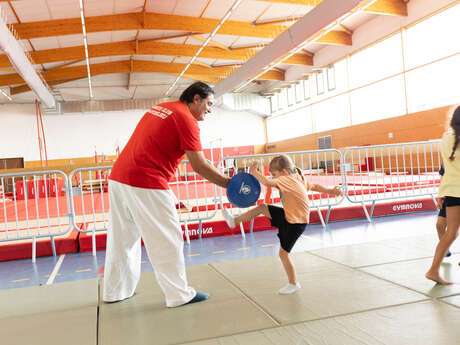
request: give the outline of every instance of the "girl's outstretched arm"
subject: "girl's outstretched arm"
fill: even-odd
[[[342,195],[342,192],[339,186],[336,186],[332,188],[328,188],[322,185],[318,184],[314,184],[311,186],[311,190],[332,195],[338,196]]]
[[[277,186],[276,182],[272,179],[265,176],[260,172],[258,162],[253,161],[255,162],[251,162],[250,167],[250,173],[262,184],[268,187],[277,187]]]

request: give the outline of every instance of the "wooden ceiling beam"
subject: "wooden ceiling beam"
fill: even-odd
[[[211,33],[219,23],[219,19],[203,18],[153,13],[145,13],[145,23],[143,23],[144,13],[131,13],[112,15],[85,17],[85,24],[87,33],[110,31],[137,30],[173,30],[190,32]],[[21,39],[28,39],[69,35],[76,34],[81,34],[81,19],[79,17],[65,19],[31,22],[15,24],[13,26]],[[219,28],[219,34],[238,36],[243,36],[263,38],[273,38],[279,33],[280,25],[265,25],[258,27],[249,22],[231,21],[227,21]]]
[[[283,61],[283,64],[292,65],[300,65],[313,66],[313,54],[309,55],[310,54],[307,54],[298,53],[291,56]]]
[[[220,81],[222,77],[220,76],[199,75],[185,73],[183,76],[183,78],[191,79],[193,80],[205,82],[210,83],[216,83]],[[176,74],[173,75],[176,76]]]
[[[352,35],[351,35],[346,32],[342,31],[332,30],[318,39],[313,42],[316,43],[332,45],[344,45],[348,46],[352,45]]]
[[[219,81],[220,81],[220,79],[216,77],[199,75],[191,75],[186,73],[185,75],[184,73],[184,78],[206,82],[211,83],[215,83]],[[13,87],[10,88],[10,94],[13,95],[31,91],[30,87],[26,84],[24,84],[19,86]],[[77,80],[87,79],[87,76],[84,76],[80,78],[67,79],[54,81],[47,83],[51,86],[55,86],[69,82]]]
[[[139,55],[156,55],[179,56],[187,56],[192,57],[199,48],[199,45],[185,45],[173,43],[159,42],[148,41],[138,41],[138,43],[131,41],[117,42],[93,45],[88,45],[89,58],[105,57],[110,56]],[[85,59],[84,46],[71,47],[36,51],[31,53],[32,58],[37,64],[46,63]],[[200,58],[208,58],[241,61],[246,61],[260,50],[251,48],[241,49],[236,49],[228,51],[214,47],[206,47],[200,54]],[[313,65],[313,58],[299,53],[292,56],[283,63],[290,65]],[[0,68],[7,68],[12,66],[6,55],[0,55]]]
[[[74,64],[78,63],[82,61],[85,61],[85,59],[77,59],[66,63],[46,69],[47,71],[57,69],[66,67],[71,65]]]
[[[377,1],[363,10],[366,12],[377,14],[385,15],[402,16],[408,16],[407,6],[407,2],[400,0],[377,0]]]
[[[208,43],[208,45],[211,45],[224,50],[229,51],[231,50],[226,46],[215,41],[211,40]],[[201,41],[201,42],[205,42],[207,39],[199,35],[193,35],[193,37]]]
[[[293,5],[303,5],[312,7],[317,5],[323,0],[257,0],[260,1],[274,3],[281,3]]]
[[[148,73],[162,73],[178,75],[187,64],[157,62],[141,60],[122,60],[124,61],[109,62],[90,65],[92,76],[104,74],[141,72]],[[81,78],[87,76],[87,71],[85,65],[50,70],[42,74],[46,82],[70,79]],[[197,65],[191,65],[187,71],[189,75],[199,75],[215,77],[224,77],[230,74],[234,69],[228,66],[220,67],[216,67],[211,69]],[[9,86],[13,85],[24,84],[24,81],[19,74],[14,73],[8,74],[0,75],[0,86]],[[259,79],[266,80],[275,80],[284,81],[284,72],[274,70],[268,72]]]
[[[31,91],[30,87],[26,84],[24,84],[22,85],[10,88],[10,94],[13,95],[22,93],[26,92]],[[54,86],[65,83],[73,81],[80,79],[85,79],[83,78],[76,78],[72,79],[60,80],[48,82],[49,87],[50,86]],[[88,76],[84,77],[87,78],[87,77]]]
[[[231,50],[234,51],[250,49],[261,49],[269,45],[265,43],[261,44],[258,44],[243,46],[232,47]]]

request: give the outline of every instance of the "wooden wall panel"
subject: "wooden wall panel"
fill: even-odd
[[[113,165],[113,162],[108,162],[96,163],[92,162],[92,163],[77,164],[65,165],[59,165],[44,167],[39,166],[37,167],[27,167],[22,169],[18,169],[0,170],[0,174],[20,173],[35,172],[40,171],[59,170],[63,172],[68,175],[74,170],[80,168],[94,167],[101,166],[109,166]]]
[[[254,145],[254,154],[261,154],[265,153],[265,146],[267,145]]]
[[[310,150],[314,150],[318,149],[317,137],[332,135],[332,147],[338,149],[354,146],[378,145],[383,144],[422,141],[441,138],[443,132],[445,131],[448,111],[452,107],[448,106],[392,118],[318,133],[266,144],[265,153]],[[389,133],[392,133],[393,137],[389,138]]]

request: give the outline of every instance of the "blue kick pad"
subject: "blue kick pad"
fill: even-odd
[[[258,181],[254,176],[248,173],[241,172],[233,176],[229,182],[227,188],[227,197],[230,202],[234,205],[238,207],[243,208],[248,207],[254,204],[258,199],[260,195],[261,189],[260,183]]]

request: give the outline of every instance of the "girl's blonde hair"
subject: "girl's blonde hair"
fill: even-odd
[[[277,171],[282,172],[280,171],[285,170],[290,174],[298,173],[301,177],[303,181],[304,179],[303,175],[300,169],[295,166],[290,157],[284,154],[280,155],[275,157],[270,161],[269,166],[269,170],[272,171]]]

